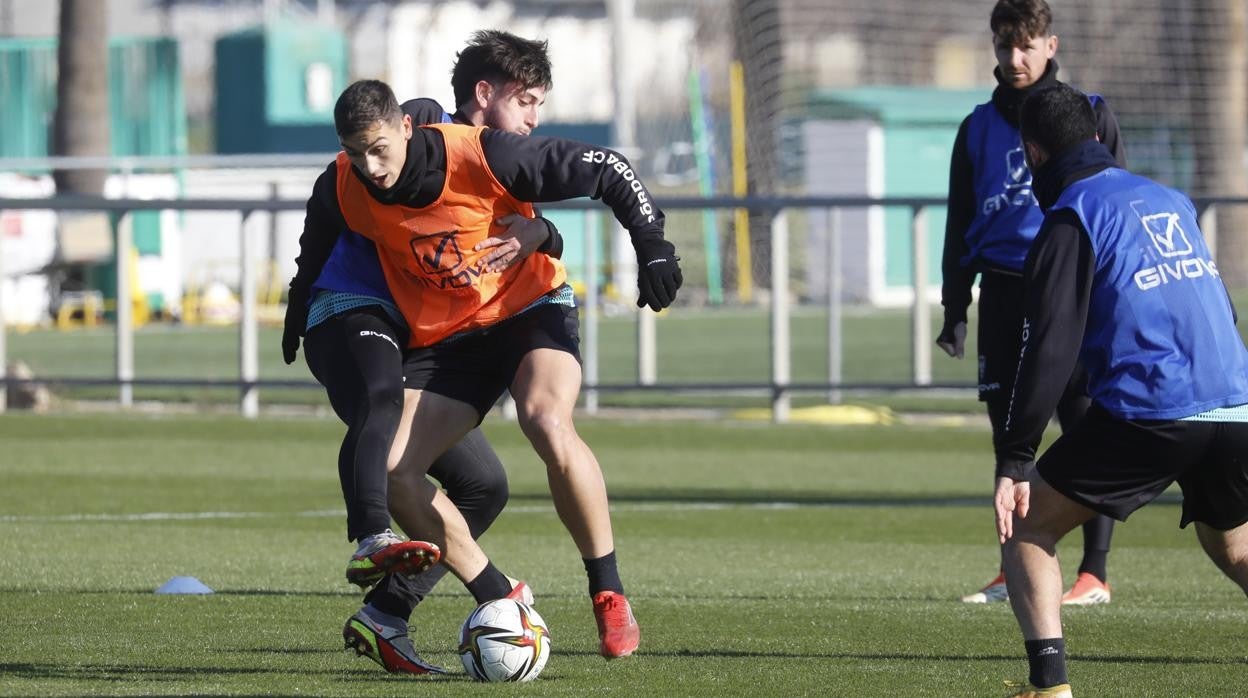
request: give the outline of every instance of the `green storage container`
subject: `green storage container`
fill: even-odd
[[[186,154],[186,118],[177,41],[166,37],[115,37],[109,40],[109,94],[111,153],[118,156]],[[56,103],[57,43],[56,38],[0,39],[0,124],[0,158],[37,158],[50,155],[50,140]]]
[[[320,25],[283,22],[246,30],[221,37],[215,44],[216,128],[216,146],[219,153],[324,153],[338,150],[338,145],[333,126],[333,106],[338,96],[347,85],[347,40],[340,31]]]

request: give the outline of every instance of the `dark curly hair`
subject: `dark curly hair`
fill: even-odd
[[[496,30],[482,30],[474,33],[467,46],[457,54],[456,63],[452,71],[451,81],[457,106],[464,104],[473,98],[475,86],[478,82],[484,80],[498,87],[511,82],[519,83],[526,90],[533,87],[550,88],[552,83],[550,62],[547,53],[548,42],[525,39],[507,32]]]

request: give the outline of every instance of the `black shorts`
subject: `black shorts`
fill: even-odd
[[[424,348],[409,350],[403,366],[405,388],[428,391],[467,403],[476,409],[481,421],[510,385],[523,358],[532,350],[546,348],[560,350],[572,354],[580,363],[579,344],[579,321],[577,308],[555,304],[538,306],[487,328]]]
[[[1022,327],[1024,318],[1022,277],[996,272],[983,272],[978,306],[979,314],[977,334],[978,368],[978,398],[986,404],[995,439],[1002,436],[1014,387],[1022,345]],[[1067,383],[1056,411],[1064,429],[1072,427],[1089,407],[1086,373],[1080,364],[1071,376],[1059,378]]]
[[[1042,456],[1037,465],[1038,474],[1057,491],[1095,511],[1121,521],[1137,509],[1151,501],[1177,481],[1183,492],[1181,528],[1196,520],[1218,530],[1228,530],[1248,522],[1248,423],[1154,420],[1121,420],[1095,404],[1072,430],[1062,435]]]

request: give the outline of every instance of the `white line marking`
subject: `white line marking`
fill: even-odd
[[[185,521],[231,519],[310,518],[345,517],[345,512],[341,510],[313,510],[289,513],[271,512],[154,512],[119,514],[93,514],[83,513],[56,515],[0,515],[0,523],[57,523]],[[634,512],[659,511],[720,510],[734,508],[759,509],[793,509],[807,507],[826,507],[826,504],[808,504],[793,502],[776,501],[772,502],[746,503],[680,502],[611,504],[611,510]],[[519,505],[506,507],[505,511],[520,514],[544,514],[555,513],[552,505]]]

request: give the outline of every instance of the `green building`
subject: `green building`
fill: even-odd
[[[338,149],[333,123],[333,107],[338,95],[347,87],[348,49],[345,36],[335,29],[315,24],[279,22],[223,36],[215,43],[216,147],[218,153],[329,153]]]

